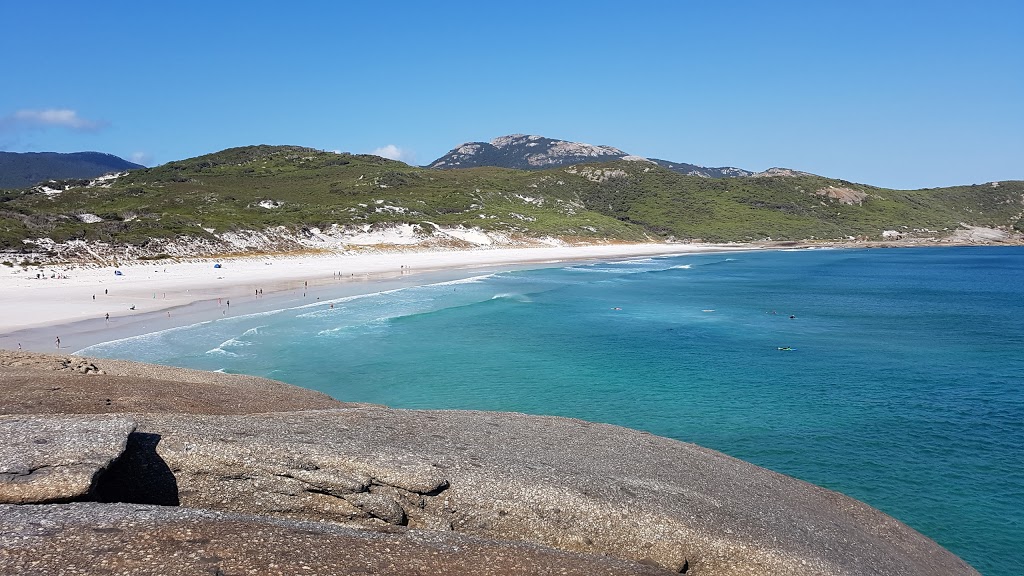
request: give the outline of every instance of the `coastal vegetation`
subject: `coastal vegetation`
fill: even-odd
[[[532,171],[490,167],[444,170],[417,167],[371,155],[341,154],[300,147],[259,145],[232,149],[126,173],[114,179],[55,181],[31,188],[5,191],[0,198],[0,249],[28,250],[25,240],[48,238],[56,242],[80,240],[153,249],[156,257],[160,240],[191,238],[217,245],[225,233],[277,230],[299,235],[320,230],[376,230],[411,224],[428,233],[442,227],[473,228],[510,238],[596,239],[630,241],[677,239],[721,242],[775,240],[882,239],[884,232],[911,237],[945,237],[964,225],[1024,231],[1024,180],[903,192],[795,172],[732,178],[707,178],[683,175],[650,162],[621,160]]]

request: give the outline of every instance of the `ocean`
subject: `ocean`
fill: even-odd
[[[907,523],[965,559],[986,576],[1021,575],[1020,547],[1024,544],[1024,247],[965,248],[757,251],[594,262],[486,274],[359,295],[325,289],[280,309],[242,314],[86,348],[84,354],[269,377],[327,393],[339,399],[409,408],[496,410],[565,416],[621,425],[701,445],[857,498]]]

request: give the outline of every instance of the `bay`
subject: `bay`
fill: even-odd
[[[918,529],[990,576],[1019,574],[1018,550],[1024,535],[1024,249],[1016,247],[861,250],[807,250],[688,255],[510,271],[362,295],[320,294],[320,300],[277,310],[234,316],[90,347],[84,354],[264,376],[325,392],[341,400],[387,404],[394,407],[498,410],[566,416],[626,426],[702,445],[863,500]]]

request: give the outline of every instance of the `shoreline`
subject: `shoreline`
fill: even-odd
[[[874,242],[805,242],[788,241],[764,243],[696,244],[652,243],[529,247],[521,248],[481,248],[462,250],[397,250],[355,254],[339,252],[293,253],[201,258],[167,262],[137,261],[119,267],[89,263],[69,263],[0,270],[0,349],[74,354],[93,345],[218,319],[223,316],[247,314],[310,304],[318,300],[317,294],[329,289],[333,295],[353,296],[504,271],[529,269],[575,262],[708,253],[779,250],[1010,246],[1015,244],[940,243],[908,241]]]
[[[805,245],[769,246],[750,244],[662,244],[648,243],[550,247],[506,248],[451,251],[401,251],[360,254],[323,253],[311,255],[275,255],[201,259],[187,262],[137,262],[118,267],[72,264],[0,271],[0,317],[4,318],[0,349],[73,353],[96,344],[226,317],[314,303],[325,289],[355,295],[463,278],[478,274],[593,260],[789,248],[809,248]]]
[[[352,289],[371,290],[375,292],[385,290],[389,282],[410,282],[412,286],[426,283],[437,275],[437,279],[431,281],[443,281],[442,275],[454,275],[458,277],[474,276],[491,272],[494,268],[488,265],[476,265],[470,264],[434,270],[413,270],[408,275],[396,274],[392,271],[383,271],[374,275],[368,273],[364,279],[350,280],[343,280],[341,284],[325,282],[316,283],[311,281],[306,302],[301,301],[301,288],[284,288],[278,291],[267,291],[267,302],[273,304],[273,308],[280,308],[291,299],[300,304],[309,304],[315,301],[316,289],[337,290],[340,284]],[[768,246],[753,246],[749,245],[729,247],[725,254],[746,252],[752,254],[766,250],[770,252],[783,251],[797,251],[807,249],[820,249],[824,248],[835,249],[845,248],[850,249],[876,248],[880,246],[849,245],[845,246],[827,245],[781,245],[777,244]],[[546,265],[556,266],[590,261],[584,258],[578,260],[534,261],[519,263],[518,268],[525,269],[540,268]],[[197,305],[204,302],[213,306],[203,310],[207,312],[219,312],[215,305],[215,299],[193,302]],[[141,321],[146,318],[160,320],[159,313],[152,312],[147,314],[141,314],[134,317]],[[399,265],[402,254],[387,254],[393,264]],[[721,250],[702,250],[698,252],[690,251],[685,253],[693,254],[712,254]],[[50,341],[46,329],[42,327],[43,337],[41,341],[46,346]],[[238,304],[233,298],[232,309],[247,305],[239,299]],[[184,315],[184,308],[178,308],[182,313],[176,312],[174,318]],[[954,246],[941,245],[937,246],[920,246],[940,248]],[[834,255],[843,259],[843,253],[839,252]],[[599,260],[616,260],[617,258],[599,258]],[[255,299],[254,305],[261,304],[260,299]],[[61,350],[62,355],[66,358],[69,353]],[[239,315],[250,311],[240,309]],[[913,247],[911,246],[884,246],[888,247]],[[65,342],[72,339],[62,336]],[[517,265],[507,265],[512,270]],[[633,255],[624,258],[642,257]],[[686,254],[680,251],[675,254]],[[87,352],[77,352],[81,354],[87,354]],[[464,257],[470,255],[463,253]],[[207,263],[212,266],[212,261]]]

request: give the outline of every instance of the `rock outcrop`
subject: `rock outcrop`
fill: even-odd
[[[650,159],[628,154],[620,149],[609,146],[566,141],[537,135],[514,134],[496,138],[488,142],[465,142],[429,164],[430,169],[455,169],[488,166],[527,170],[536,170],[559,166],[567,166],[584,163],[596,163],[620,160],[655,164],[681,174],[710,178],[721,178],[751,176],[752,172],[737,168],[727,167],[712,168],[657,159]]]
[[[280,399],[217,411],[203,394],[216,384],[245,397],[250,384],[288,396],[288,385],[153,366],[156,381],[194,378],[193,384],[179,384],[177,401],[160,400],[165,409],[97,416],[59,414],[67,408],[96,407],[91,386],[105,378],[122,378],[120,391],[130,396],[153,386],[143,365],[90,359],[105,375],[67,371],[61,386],[72,390],[36,404],[49,414],[0,416],[0,470],[25,470],[73,460],[57,447],[39,448],[33,439],[46,438],[93,451],[80,477],[62,491],[40,490],[5,502],[91,501],[86,504],[0,507],[0,572],[20,572],[23,566],[65,567],[70,549],[89,550],[96,566],[139,574],[205,571],[209,573],[301,573],[303,561],[317,573],[629,573],[850,575],[871,573],[912,575],[977,574],[967,564],[904,524],[855,500],[700,447],[618,427],[562,418],[486,412],[393,410],[382,406],[333,404],[297,391],[294,401],[312,406],[276,412]],[[43,376],[56,372],[40,368],[57,357],[32,355],[41,362],[0,369],[0,385],[24,381],[33,364]],[[0,474],[0,495],[11,493],[20,476]],[[0,412],[25,411],[26,403],[0,401]],[[337,547],[360,551],[347,561]],[[86,566],[66,573],[97,574]]]
[[[0,416],[0,503],[34,503],[67,502],[87,496],[93,489],[96,481],[112,462],[124,452],[129,434],[135,429],[135,423],[125,418],[112,416]]]
[[[325,394],[258,377],[224,374],[106,359],[96,359],[0,350],[0,377],[3,393],[0,397],[0,414],[77,414],[159,412],[202,414],[244,414],[261,412],[327,409],[354,405],[334,400]]]
[[[608,146],[599,146],[583,143],[558,140],[535,135],[514,134],[496,138],[488,142],[468,142],[460,145],[445,155],[430,164],[430,168],[447,169],[486,166],[495,166],[520,169],[540,169],[554,166],[575,164],[585,162],[617,160],[628,156],[624,151]]]
[[[183,574],[232,576],[243,574],[278,575],[416,575],[460,576],[471,574],[565,576],[666,575],[666,570],[614,558],[569,553],[541,546],[430,531],[353,529],[322,522],[306,522],[184,508],[114,504],[78,503],[37,507],[0,505],[0,573],[26,575],[56,575],[129,574],[133,576],[163,576]]]

